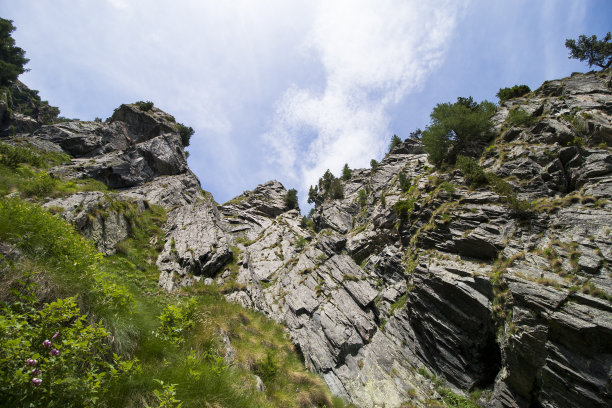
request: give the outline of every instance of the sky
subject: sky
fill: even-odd
[[[120,104],[148,100],[194,129],[188,162],[204,188],[222,203],[273,178],[288,188],[296,188],[304,211],[308,189],[328,169],[339,176],[345,162],[352,168],[369,167],[370,159],[382,159],[394,134],[406,139],[413,130],[427,127],[432,109],[437,103],[454,102],[460,96],[497,102],[496,94],[500,88],[524,83],[535,90],[544,81],[590,70],[587,63],[569,59],[564,40],[584,34],[602,37],[612,29],[612,3],[608,0],[446,0],[309,0],[214,0],[0,0],[0,17],[14,21],[16,44],[27,52],[29,71],[19,78],[60,110],[62,116],[87,120],[109,117]]]

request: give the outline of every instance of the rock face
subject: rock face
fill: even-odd
[[[59,210],[106,253],[112,253],[117,243],[126,237],[130,225],[117,202],[128,203],[139,211],[153,204],[167,208],[166,241],[157,261],[161,285],[169,291],[204,279],[206,284],[229,286],[226,297],[284,324],[308,367],[321,374],[333,392],[360,407],[428,406],[442,399],[445,385],[457,393],[486,390],[477,403],[487,407],[612,407],[612,180],[612,70],[551,81],[526,96],[503,102],[493,118],[497,137],[478,161],[485,171],[496,174],[512,194],[490,186],[470,189],[459,170],[443,172],[432,167],[418,139],[405,140],[385,156],[376,169],[353,169],[350,179],[340,181],[344,195],[340,200],[318,195],[310,228],[297,209],[286,208],[284,185],[270,180],[220,206],[200,188],[198,180],[189,170],[173,118],[155,108],[144,111],[137,105],[121,105],[107,123],[74,122],[37,126],[30,138],[34,145],[70,154],[72,162],[52,169],[53,174],[68,178],[93,178],[116,190],[105,193],[89,192],[49,201],[45,205]],[[519,124],[508,121],[511,110],[524,110],[530,119]]]
[[[426,400],[441,398],[432,373],[458,392],[477,388],[488,390],[478,403],[492,407],[609,406],[612,402],[612,341],[611,203],[612,183],[610,70],[549,82],[531,94],[502,103],[493,119],[498,136],[479,161],[485,171],[494,172],[516,191],[516,200],[531,201],[529,214],[517,212],[491,187],[469,189],[460,172],[442,173],[433,169],[417,140],[408,140],[396,147],[380,163],[376,170],[353,170],[351,179],[343,181],[344,199],[319,199],[312,218],[317,232],[303,227],[296,212],[253,216],[262,201],[261,195],[246,194],[220,208],[230,225],[229,236],[242,252],[239,290],[229,294],[229,299],[259,310],[288,327],[290,335],[303,354],[307,366],[321,374],[335,394],[343,396],[360,407],[398,407],[407,402],[424,407]],[[507,120],[511,109],[521,109],[533,116],[530,124],[510,126]],[[408,213],[400,218],[393,208],[398,201],[412,203]],[[410,180],[411,188],[403,192],[399,182],[400,172]],[[367,201],[359,200],[360,190],[366,190]]]

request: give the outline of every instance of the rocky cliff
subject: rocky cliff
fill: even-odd
[[[472,188],[460,170],[439,170],[429,163],[419,139],[408,139],[391,150],[375,169],[357,169],[342,183],[343,199],[318,198],[310,227],[297,210],[286,207],[284,186],[273,180],[218,206],[188,167],[174,118],[155,108],[144,110],[138,105],[123,105],[105,122],[72,122],[25,127],[5,141],[68,154],[71,160],[50,170],[50,175],[67,180],[94,179],[107,185],[109,192],[91,191],[48,200],[44,203],[70,220],[105,253],[112,254],[131,226],[124,212],[158,204],[167,210],[166,239],[156,263],[160,271],[159,283],[169,291],[198,282],[222,287],[227,299],[262,312],[285,326],[309,368],[321,374],[333,392],[361,407],[431,406],[449,396],[484,389],[477,402],[489,407],[604,407],[612,404],[612,197],[612,70],[547,82],[535,92],[502,103],[493,118],[496,136],[478,160],[484,172],[491,174],[489,185]],[[521,121],[513,120],[512,111],[525,114]]]

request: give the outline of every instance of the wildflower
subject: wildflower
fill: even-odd
[[[55,340],[59,335],[59,331],[57,332],[52,336],[52,340]]]
[[[50,354],[54,356],[58,356],[60,354],[59,350],[55,349],[52,349],[50,352]]]
[[[50,347],[52,344],[53,343],[49,340],[47,339],[43,341],[42,346],[46,348]]]
[[[42,383],[42,379],[38,378],[33,378],[31,381],[32,384],[36,386],[38,386]]]
[[[26,365],[31,366],[36,366],[37,362],[37,360],[33,359],[27,359],[26,361]]]
[[[32,370],[31,369],[30,375],[36,375],[36,376],[40,374],[41,372],[41,370],[37,368],[36,368]]]

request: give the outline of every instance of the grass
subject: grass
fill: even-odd
[[[154,262],[164,243],[162,226],[166,219],[164,210],[152,205],[141,212],[135,211],[134,204],[114,201],[109,205],[127,215],[130,225],[130,236],[118,246],[117,254],[103,258],[96,251],[92,243],[81,237],[67,222],[36,205],[17,198],[1,198],[0,203],[0,241],[15,246],[24,256],[13,263],[10,274],[4,263],[0,300],[9,303],[16,301],[11,290],[28,274],[39,284],[37,294],[40,304],[57,298],[78,295],[79,306],[91,321],[100,321],[110,333],[109,341],[112,351],[127,359],[137,359],[141,367],[140,371],[109,389],[101,403],[107,407],[131,406],[135,407],[158,406],[154,391],[163,391],[160,381],[167,385],[174,385],[175,398],[183,403],[183,407],[305,407],[314,406],[343,407],[345,403],[332,397],[321,379],[307,371],[282,327],[262,315],[226,301],[220,287],[200,285],[172,295],[164,292],[156,285],[159,274]],[[180,342],[157,335],[160,323],[159,315],[170,305],[181,304],[187,297],[194,300],[193,324],[187,325]],[[225,349],[218,333],[226,333],[235,349],[235,360],[231,364],[224,359]],[[234,259],[226,266],[233,274],[237,274],[239,249],[233,247]],[[255,373],[259,374],[266,386],[266,392],[255,391]]]

